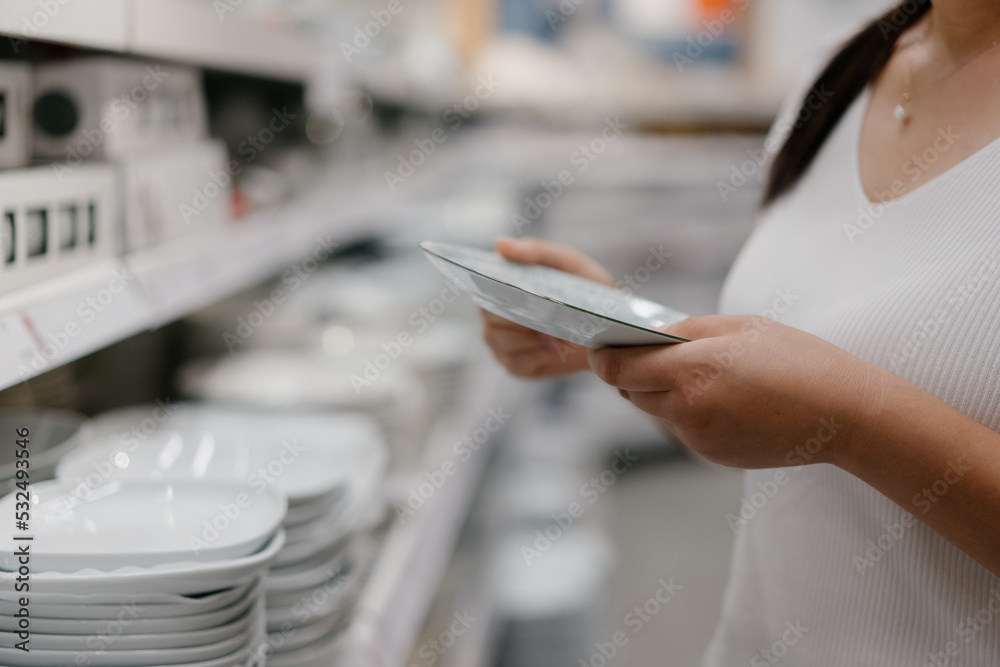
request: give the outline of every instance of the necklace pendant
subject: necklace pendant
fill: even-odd
[[[897,104],[893,110],[893,114],[896,119],[901,122],[906,122],[908,119],[908,113],[905,107],[901,104]]]

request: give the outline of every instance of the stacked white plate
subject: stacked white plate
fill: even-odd
[[[275,488],[288,498],[288,509],[282,523],[286,540],[263,581],[269,637],[269,664],[297,664],[297,656],[312,655],[330,642],[349,619],[358,578],[352,574],[349,544],[364,518],[381,505],[381,487],[387,456],[376,422],[366,415],[328,412],[271,412],[201,404],[174,405],[171,415],[141,442],[132,444],[132,427],[153,409],[140,406],[105,414],[95,419],[94,436],[62,461],[56,473],[65,480],[85,479],[97,469],[108,470],[110,479],[198,480],[213,484],[239,481],[255,489]]]
[[[5,524],[0,531],[0,566],[4,570],[0,590],[0,664],[33,666],[92,665],[122,666],[183,665],[190,667],[233,667],[246,664],[263,651],[266,625],[263,576],[285,543],[281,524],[287,505],[282,494],[269,488],[246,503],[239,501],[254,492],[243,484],[207,484],[195,482],[112,481],[95,487],[55,480],[31,485],[27,492],[31,509],[27,531]],[[30,545],[30,592],[16,591],[21,545]],[[19,648],[21,597],[29,597],[30,633],[27,653]],[[0,500],[0,511],[11,517],[20,498],[15,491]]]
[[[50,409],[46,410],[0,410],[0,432],[12,439],[21,439],[16,434],[22,429],[28,429],[27,446],[30,459],[30,470],[20,473],[22,479],[26,476],[33,482],[44,481],[53,477],[56,464],[62,456],[73,448],[88,428],[88,421],[83,415],[69,410]],[[13,490],[18,479],[17,446],[6,445],[0,448],[0,494]]]
[[[380,350],[368,356],[360,353],[338,358],[321,349],[248,349],[216,358],[196,360],[180,369],[179,382],[183,392],[193,398],[280,409],[294,408],[365,412],[375,418],[382,427],[394,454],[394,465],[402,465],[412,461],[416,443],[420,440],[426,415],[426,389],[403,358],[391,359]]]
[[[499,548],[495,581],[500,611],[504,621],[498,664],[502,667],[575,667],[582,662],[589,665],[594,643],[607,637],[607,602],[610,598],[610,580],[613,554],[610,541],[600,533],[574,527],[528,565],[521,550],[524,545],[532,546],[537,536],[529,531],[513,533]]]
[[[433,323],[414,343],[409,358],[416,372],[421,379],[427,391],[429,408],[436,414],[447,413],[457,405],[468,367],[477,354],[483,354],[485,348],[481,340],[481,331],[478,323],[471,324],[467,321],[442,317]]]

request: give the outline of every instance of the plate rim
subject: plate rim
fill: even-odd
[[[209,553],[215,552],[213,556],[202,559],[187,557],[192,548],[182,550],[158,551],[144,548],[134,551],[131,555],[143,560],[159,556],[178,558],[151,565],[139,565],[134,567],[147,568],[184,562],[203,563],[226,562],[254,555],[267,547],[277,530],[282,529],[282,522],[287,510],[287,495],[269,485],[264,491],[256,493],[253,498],[263,498],[272,505],[263,511],[274,510],[275,517],[266,525],[270,529],[251,539],[244,537],[241,542],[223,547],[214,547]],[[116,486],[127,491],[158,492],[165,487],[177,487],[198,492],[214,492],[225,491],[250,493],[254,488],[247,484],[233,481],[207,484],[199,480],[187,478],[175,480],[150,480],[138,479],[117,480],[89,489],[91,493],[109,486]],[[85,557],[88,561],[103,560],[119,553],[109,545],[99,551],[85,552],[50,551],[43,554],[46,565],[40,566],[36,572],[60,572],[66,574],[74,573],[51,567],[52,562],[60,563],[71,560],[75,557]],[[28,487],[32,494],[38,485],[61,490],[57,498],[70,495],[79,486],[75,481],[64,478],[56,478],[32,483]],[[77,570],[90,569],[107,572],[131,566],[127,563],[83,566]],[[251,552],[238,555],[217,555],[221,551],[230,551],[258,542]],[[0,559],[14,558],[17,554],[13,548],[0,548]],[[13,494],[7,494],[0,498],[0,504],[9,498],[14,501]]]
[[[522,287],[518,286],[463,265],[432,250],[430,246],[434,244],[443,245],[458,245],[429,241],[421,241],[418,246],[422,251],[439,259],[471,273],[522,292],[577,311],[641,331],[653,333],[678,343],[683,342],[692,342],[692,339],[688,339],[632,324],[573,305],[548,296],[543,295]],[[576,276],[585,279],[582,276]]]

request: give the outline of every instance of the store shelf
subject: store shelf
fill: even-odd
[[[0,5],[0,33],[10,36],[16,51],[19,47],[17,39],[33,39],[70,44],[83,47],[122,51],[126,48],[130,31],[129,15],[128,11],[132,0],[55,0],[43,3],[38,0],[4,0]]]
[[[314,34],[285,21],[269,25],[246,19],[239,2],[231,5],[237,9],[231,12],[217,12],[217,3],[198,0],[55,0],[43,3],[36,0],[5,0],[0,5],[0,32],[15,40],[39,40],[188,63],[202,67],[233,71],[271,78],[305,81],[315,66],[318,44]]]
[[[415,514],[401,524],[393,513],[392,523],[377,561],[358,604],[353,624],[341,649],[341,664],[363,667],[405,667],[436,595],[476,495],[493,446],[500,439],[495,434],[471,459],[458,465],[456,471]],[[440,468],[442,461],[451,457],[453,444],[481,427],[490,409],[500,408],[512,414],[526,393],[493,362],[485,361],[470,371],[461,404],[433,430],[419,475]]]
[[[269,27],[243,20],[237,12],[217,13],[217,3],[192,0],[131,0],[131,30],[129,50],[137,54],[186,62],[201,66],[285,79],[305,79],[315,66],[318,45],[312,34],[285,24]]]
[[[371,225],[381,209],[378,197],[360,194],[349,200],[344,194],[329,190],[308,196],[281,209],[232,225],[223,225],[188,234],[161,245],[57,277],[38,285],[0,296],[0,389],[6,388],[133,335],[159,326],[268,279],[290,267],[332,247],[378,230]]]

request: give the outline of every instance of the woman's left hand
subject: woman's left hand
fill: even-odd
[[[822,462],[836,463],[845,455],[876,409],[888,382],[899,378],[810,334],[758,316],[713,316],[692,317],[666,330],[670,333],[693,340],[682,344],[631,348],[589,350],[588,359],[593,372],[642,410],[654,416],[689,447],[713,462],[743,468],[768,468]]]

